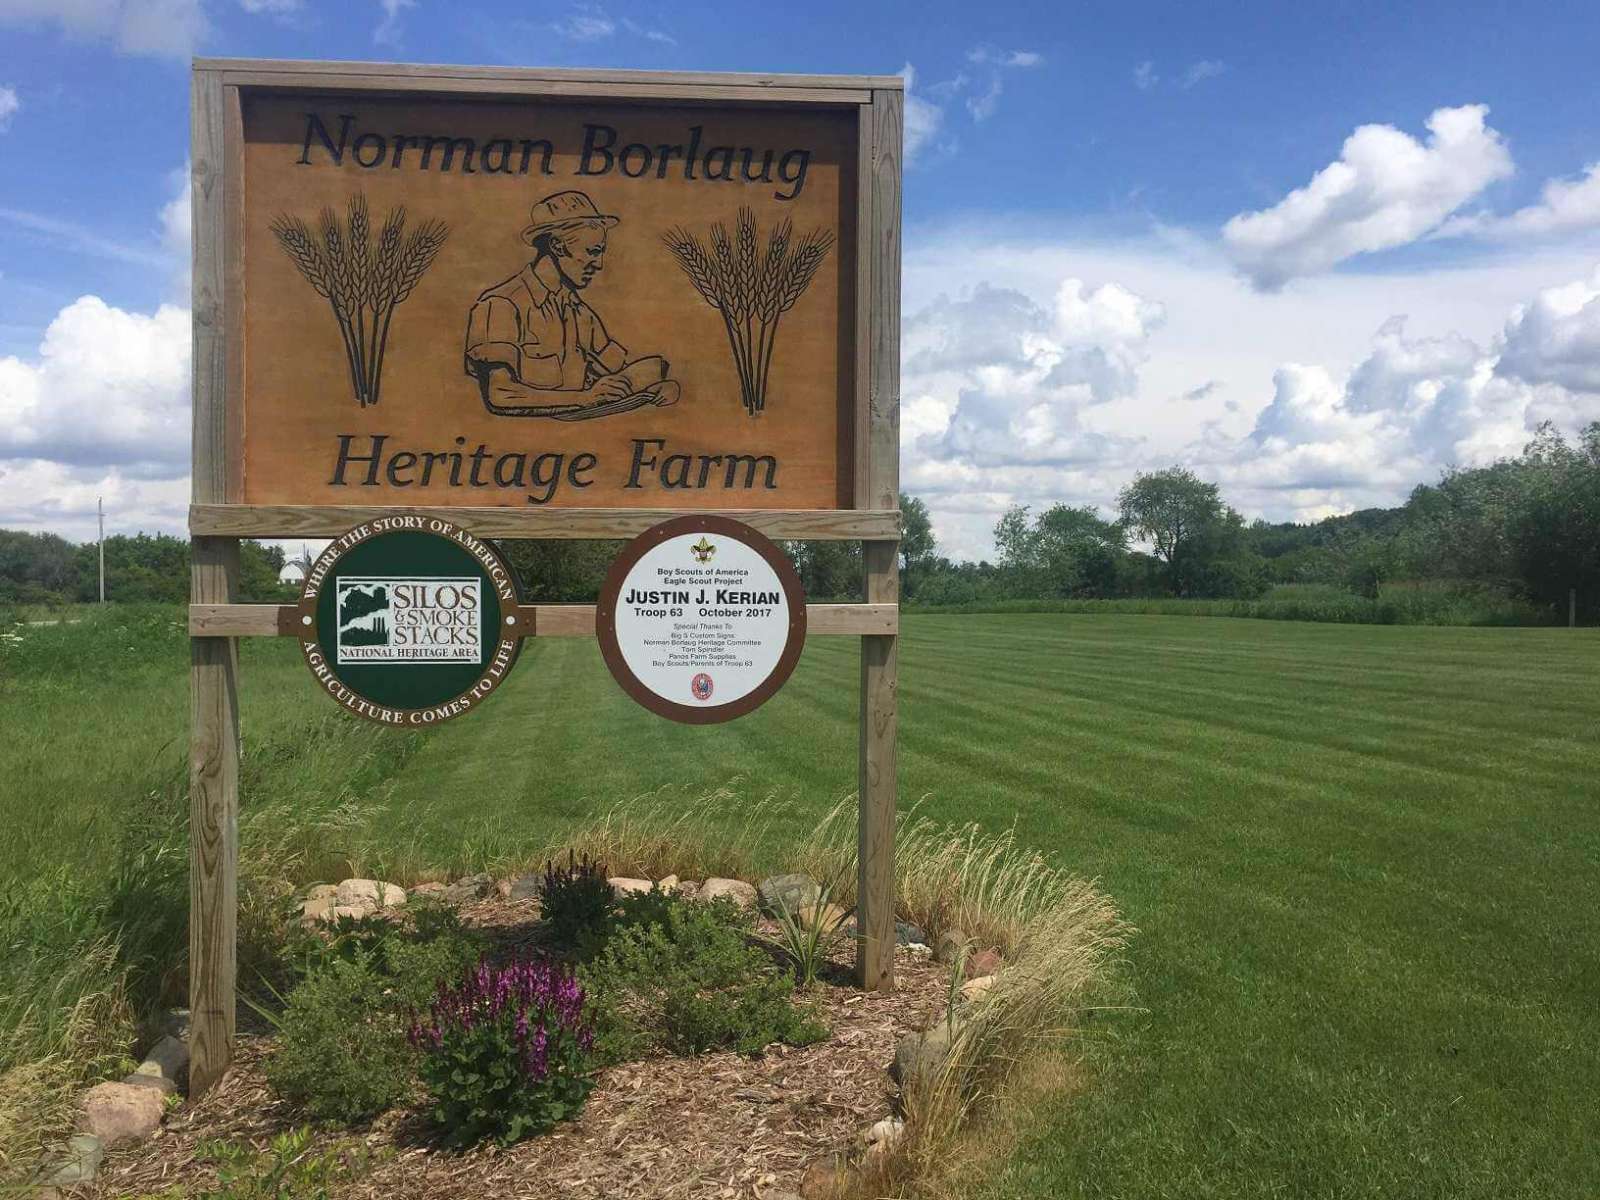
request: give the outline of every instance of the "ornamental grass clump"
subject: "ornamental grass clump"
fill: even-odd
[[[616,906],[615,897],[604,864],[585,855],[581,859],[573,852],[569,852],[567,865],[559,865],[553,860],[547,862],[539,888],[540,913],[557,944],[570,948],[591,949],[602,940]]]
[[[521,959],[500,967],[483,960],[457,984],[440,986],[428,1016],[414,1019],[408,1037],[419,1054],[419,1072],[434,1101],[433,1115],[448,1141],[463,1147],[491,1138],[506,1146],[543,1132],[579,1113],[593,1084],[591,1074],[594,1033],[585,990],[567,967],[545,959]]]

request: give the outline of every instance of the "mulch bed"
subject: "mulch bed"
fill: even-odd
[[[579,1120],[507,1150],[488,1146],[461,1153],[441,1148],[432,1140],[423,1099],[354,1130],[330,1130],[318,1138],[329,1147],[360,1140],[372,1155],[369,1169],[338,1194],[351,1197],[409,1197],[746,1198],[781,1189],[796,1191],[808,1164],[854,1150],[865,1127],[889,1114],[896,1090],[885,1072],[900,1035],[930,1025],[946,1000],[947,970],[902,947],[896,953],[897,991],[888,995],[862,993],[851,982],[853,947],[841,938],[826,980],[805,996],[820,1009],[832,1033],[824,1043],[802,1048],[775,1046],[756,1059],[723,1052],[692,1058],[657,1057],[603,1070]],[[213,1167],[195,1160],[197,1142],[218,1139],[264,1145],[273,1136],[306,1123],[267,1088],[261,1067],[273,1044],[269,1036],[240,1033],[234,1066],[205,1097],[169,1116],[159,1134],[141,1145],[108,1151],[93,1197],[123,1197],[181,1186],[185,1193],[216,1185]],[[493,898],[463,909],[463,917],[506,943],[526,941],[534,904]]]

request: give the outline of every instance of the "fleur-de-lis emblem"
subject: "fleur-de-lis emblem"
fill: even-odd
[[[716,553],[716,547],[703,536],[698,542],[690,548],[697,562],[703,564],[708,563]]]

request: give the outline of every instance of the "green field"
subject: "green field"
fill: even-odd
[[[1123,970],[1133,1007],[1095,1015],[1082,1041],[1087,1086],[1028,1115],[1028,1134],[989,1194],[1036,1197],[1584,1197],[1600,1193],[1600,700],[1600,636],[1594,631],[1339,626],[1178,617],[1046,615],[907,616],[901,654],[900,797],[936,818],[1008,828],[1070,869],[1099,878],[1137,928]],[[738,780],[726,819],[743,821],[751,800],[778,795],[773,848],[855,786],[856,645],[848,638],[815,638],[787,689],[755,715],[721,728],[674,727],[634,707],[608,679],[593,642],[554,639],[530,645],[511,680],[479,714],[398,746],[382,731],[335,746],[367,755],[342,782],[379,809],[364,832],[379,863],[455,865],[542,842],[621,797],[668,786],[690,795]],[[114,839],[121,808],[180,771],[185,720],[182,634],[156,630],[157,657],[129,648],[121,666],[0,675],[0,870],[25,875],[57,862],[90,873]],[[252,781],[280,798],[326,778],[297,765],[296,740],[328,713],[287,644],[247,646],[244,702]],[[119,641],[88,629],[44,631],[60,658]]]

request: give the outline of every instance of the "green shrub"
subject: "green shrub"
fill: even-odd
[[[615,900],[604,865],[586,856],[580,859],[570,852],[568,865],[559,866],[553,861],[547,863],[539,892],[541,915],[554,939],[559,945],[575,948],[591,948],[603,941],[615,908]]]
[[[793,1004],[793,980],[777,971],[769,957],[746,941],[745,919],[731,903],[695,904],[669,897],[659,919],[619,928],[585,975],[598,999],[601,1050],[611,1056],[655,1044],[675,1054],[694,1054],[727,1047],[750,1055],[777,1041],[799,1046],[825,1038],[826,1030],[812,1014]]]
[[[322,973],[338,962],[368,961],[379,969],[383,969],[388,941],[399,934],[395,922],[379,916],[354,917],[342,915],[333,920],[318,922],[314,925],[292,924],[286,929],[283,961],[295,980],[305,980]]]
[[[281,1043],[266,1065],[267,1081],[277,1093],[315,1118],[347,1122],[362,1120],[388,1109],[406,1093],[410,1078],[410,1057],[391,982],[365,953],[357,953],[351,960],[336,959],[292,989],[278,1023]]]
[[[650,891],[630,893],[622,897],[617,906],[615,924],[616,928],[638,928],[666,924],[670,913],[675,906],[683,902],[673,894],[661,891],[659,887],[653,885]]]
[[[593,1029],[585,992],[568,968],[548,961],[528,959],[493,968],[485,961],[455,984],[439,991],[426,1018],[414,1020],[408,1036],[419,1055],[419,1070],[435,1102],[434,1117],[450,1142],[463,1146],[491,1138],[507,1146],[577,1116],[591,1088]]]
[[[250,1144],[217,1140],[200,1141],[194,1156],[200,1161],[215,1164],[219,1188],[198,1192],[199,1200],[325,1200],[337,1185],[350,1183],[367,1165],[367,1153],[362,1145],[336,1146],[313,1152],[313,1131],[304,1127],[276,1135],[263,1151]]]

